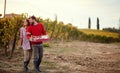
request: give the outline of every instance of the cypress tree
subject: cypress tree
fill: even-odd
[[[99,30],[100,29],[99,18],[97,16],[97,30]]]
[[[89,16],[88,23],[88,28],[91,29],[91,18]]]

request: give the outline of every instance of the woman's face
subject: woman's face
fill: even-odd
[[[27,26],[28,24],[28,23],[25,19],[24,22],[24,24],[22,25]]]

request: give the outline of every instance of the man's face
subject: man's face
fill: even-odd
[[[29,19],[30,24],[33,24],[34,22],[32,18]]]

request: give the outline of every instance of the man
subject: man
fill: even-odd
[[[39,41],[36,42],[31,39],[38,37],[39,37],[43,35],[46,35],[46,32],[42,23],[38,23],[36,20],[36,17],[35,16],[31,16],[29,19],[29,21],[32,25],[28,27],[27,31],[27,35],[28,39],[30,39],[33,51],[34,57],[34,65],[35,71],[36,73],[40,73],[41,72],[39,68],[39,66],[41,63],[43,55],[43,48],[42,41],[37,42]]]

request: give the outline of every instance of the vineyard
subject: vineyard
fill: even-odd
[[[11,57],[12,55],[14,50],[17,42],[19,38],[19,30],[20,28],[23,24],[23,20],[29,17],[26,16],[28,15],[23,14],[22,15],[16,16],[13,15],[12,17],[0,19],[0,26],[1,24],[0,29],[0,43],[1,43],[0,45],[4,47],[5,49],[5,54],[7,57],[7,49],[10,48],[12,49],[11,53]],[[65,25],[63,22],[59,22],[56,20],[52,21],[49,19],[45,19],[43,20],[42,18],[38,17],[37,20],[38,22],[42,22],[44,25],[48,35],[50,36],[51,40],[62,40],[64,41],[70,39],[75,39],[75,40],[79,39],[80,33],[77,28],[72,26],[70,23]]]
[[[40,22],[42,22],[44,25],[48,35],[49,35],[51,40],[54,41],[66,41],[79,40],[84,41],[97,42],[108,43],[115,42],[119,42],[120,40],[118,36],[119,36],[118,33],[104,32],[106,31],[96,30],[85,30],[79,29],[76,27],[72,26],[72,24],[71,23],[65,24],[62,22],[58,22],[57,19],[53,20],[53,21],[48,18],[47,19],[43,19],[39,17],[37,17],[37,21]],[[11,49],[11,53],[10,55],[11,57],[13,53],[19,39],[19,30],[23,23],[23,20],[29,17],[28,16],[27,14],[23,14],[15,16],[14,14],[12,15],[10,16],[12,17],[1,18],[0,21],[0,46],[4,48],[5,48],[5,53],[6,57],[8,55],[7,52],[8,49]]]
[[[65,24],[62,21],[58,22],[57,19],[53,20],[48,19],[50,18],[44,19],[40,18],[42,17],[37,17],[37,21],[40,22],[42,22],[44,25],[48,35],[49,35],[51,40],[50,43],[44,44],[44,48],[46,45],[45,51],[44,56],[45,54],[44,60],[42,64],[42,67],[43,73],[68,73],[66,72],[73,73],[97,73],[97,71],[99,71],[98,73],[119,73],[120,71],[119,67],[120,67],[118,64],[120,59],[118,57],[120,48],[119,44],[120,40],[119,35],[118,33],[107,32],[99,30],[92,30],[78,29],[78,28],[73,26],[71,23]],[[16,16],[12,15],[11,17],[3,18],[0,19],[0,56],[3,56],[1,57],[0,58],[0,73],[22,73],[22,69],[21,71],[22,65],[23,55],[22,50],[17,48],[19,44],[18,42],[19,40],[19,29],[22,27],[24,18],[25,19],[29,17],[28,16],[27,14],[23,14]],[[115,43],[114,42],[118,44],[112,44],[110,43]],[[89,42],[95,42],[93,43],[87,43]],[[8,71],[5,70],[7,67]],[[31,63],[31,67],[33,67],[32,65]],[[107,47],[107,51],[106,49]]]

